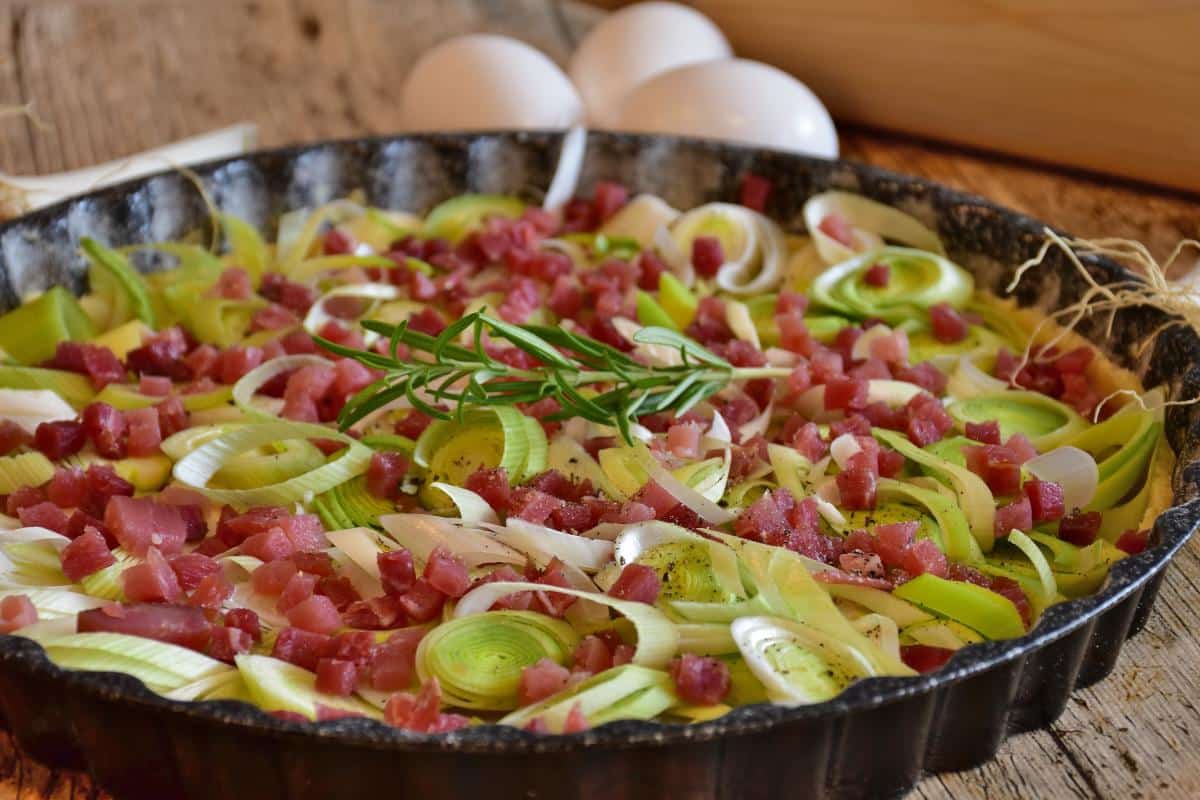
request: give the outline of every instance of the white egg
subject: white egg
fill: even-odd
[[[424,53],[409,73],[401,93],[401,122],[407,130],[474,130],[520,128],[567,128],[582,117],[582,104],[575,90],[561,69],[540,51],[515,39],[496,35],[472,34],[446,40]]]
[[[647,2],[629,6],[608,16],[589,31],[571,58],[568,71],[584,102],[590,124],[604,127],[614,124],[621,100],[637,85],[658,74],[683,65],[732,57],[731,47],[719,29],[703,14],[686,6],[669,2]]]
[[[636,87],[623,101],[617,117],[617,125],[621,130],[684,135],[729,140],[835,159],[839,151],[836,130],[828,112],[816,95],[797,79],[774,67],[750,60],[732,59],[684,66],[659,75]]]

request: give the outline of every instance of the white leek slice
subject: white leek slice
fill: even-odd
[[[17,423],[28,433],[33,434],[40,423],[75,419],[76,413],[72,406],[55,392],[48,389],[24,389],[0,388],[0,419],[4,419]]]
[[[1089,453],[1073,446],[1062,446],[1033,458],[1023,466],[1026,470],[1040,480],[1056,483],[1062,488],[1064,505],[1066,509],[1086,508],[1095,495],[1099,484],[1099,470],[1094,457]]]
[[[798,705],[822,702],[835,696],[855,680],[878,674],[860,652],[836,638],[810,627],[790,620],[774,617],[740,617],[731,623],[731,633],[748,667],[766,689],[769,699],[774,703],[784,705]]]
[[[602,539],[589,538],[560,531],[515,517],[510,517],[504,526],[496,525],[486,526],[498,541],[516,550],[526,553],[546,553],[587,572],[596,572],[613,560],[614,548],[613,543]]]
[[[985,373],[968,356],[960,356],[947,381],[947,394],[956,399],[964,399],[997,393],[1004,391],[1009,387],[1007,383]]]
[[[907,458],[917,463],[930,468],[942,475],[949,481],[958,498],[960,507],[966,516],[972,534],[984,552],[990,552],[994,543],[995,500],[987,485],[981,478],[965,468],[944,460],[914,445],[904,436],[891,431],[875,428],[872,433],[885,444],[898,451]]]
[[[765,408],[756,416],[739,427],[739,433],[743,443],[756,436],[764,435],[772,419],[775,407],[775,402],[773,396]],[[715,417],[720,417],[720,414],[714,414]]]
[[[622,237],[636,240],[643,249],[650,247],[655,241],[655,235],[658,230],[668,228],[679,216],[680,212],[658,197],[650,194],[639,194],[633,198],[602,225],[599,232],[609,237]]]
[[[346,556],[350,561],[361,569],[377,582],[381,580],[377,559],[378,555],[394,548],[386,547],[382,535],[372,529],[359,527],[335,531],[327,532],[326,537],[330,543]]]
[[[524,591],[564,594],[605,605],[618,612],[632,623],[638,635],[638,643],[632,660],[634,664],[655,668],[665,667],[677,651],[679,635],[675,627],[663,613],[653,606],[644,603],[622,600],[602,594],[527,582],[494,582],[474,588],[460,599],[454,610],[454,617],[458,618],[486,612],[499,599],[508,595]]]
[[[864,250],[875,249],[885,238],[941,255],[946,253],[938,235],[914,217],[895,208],[854,193],[839,191],[829,191],[812,196],[805,204],[803,214],[806,226],[823,260],[829,264],[839,263]],[[852,249],[832,238],[820,229],[821,222],[833,213],[848,222],[855,234],[857,247]]]
[[[331,428],[306,423],[288,422],[264,422],[232,430],[198,447],[174,465],[173,475],[179,482],[204,494],[214,501],[244,508],[259,505],[287,505],[310,498],[365,472],[374,452],[356,440]],[[297,438],[333,439],[347,445],[340,455],[314,470],[268,486],[246,489],[214,489],[208,487],[209,481],[225,464],[242,453],[266,444]]]
[[[851,601],[875,614],[880,614],[893,620],[902,628],[919,623],[931,621],[935,619],[932,615],[917,606],[890,593],[876,588],[851,584],[826,584],[826,591],[835,598]]]
[[[830,455],[841,470],[845,470],[851,458],[861,452],[862,448],[853,434],[847,433],[837,436],[830,444]]]
[[[919,386],[908,382],[886,379],[873,379],[868,381],[868,403],[882,402],[894,407],[902,406],[924,390]],[[826,410],[824,406],[825,385],[821,384],[810,388],[798,397],[793,406],[796,412],[815,422],[825,422],[839,417],[842,412]]]
[[[690,254],[684,253],[674,239],[666,226],[660,226],[654,233],[653,242],[654,248],[672,272],[684,286],[690,288],[695,282],[695,272],[691,263]]]
[[[370,301],[358,319],[369,317],[382,300],[396,300],[402,296],[398,288],[390,284],[380,283],[365,283],[342,286],[332,289],[324,294],[311,306],[304,319],[303,328],[311,334],[317,335],[328,322],[335,321],[343,323],[347,322],[331,315],[325,308],[325,304],[330,300],[340,297],[358,298]],[[378,338],[378,334],[371,331],[363,331],[364,343],[368,348]]]
[[[331,361],[314,355],[288,355],[274,358],[249,371],[234,384],[232,395],[235,404],[248,418],[268,420],[276,418],[276,414],[266,413],[251,401],[260,388],[278,375],[308,366],[316,366],[331,367]],[[168,438],[188,433],[189,428]]]
[[[316,690],[316,677],[314,673],[284,661],[267,656],[255,655],[238,655],[235,659],[237,667],[255,704],[267,711],[289,711],[303,715],[314,721],[317,717],[317,704],[378,719],[382,716],[375,708],[356,697],[344,697],[322,693]]]
[[[897,660],[901,658],[900,649],[899,632],[897,624],[893,619],[884,615],[875,613],[869,613],[861,616],[853,622],[854,626],[877,646],[881,650]]]
[[[737,338],[750,343],[758,350],[762,349],[757,329],[746,306],[743,302],[730,298],[724,300],[726,316],[726,323]]]
[[[459,513],[459,518],[465,523],[475,524],[484,523],[498,523],[499,519],[494,510],[480,495],[468,489],[444,482],[434,482],[430,486],[445,493],[453,502]]]
[[[500,564],[525,565],[527,557],[484,532],[450,519],[420,514],[394,514],[380,517],[379,522],[394,541],[410,550],[417,559],[425,561],[437,546],[444,547],[464,562],[469,570],[484,564]]]
[[[724,203],[709,203],[686,212],[671,225],[671,233],[677,248],[684,253],[690,253],[693,241],[700,236],[714,236],[720,240],[726,262],[717,270],[715,282],[718,288],[731,294],[752,296],[772,290],[782,281],[786,244],[782,231],[774,222],[757,212],[739,205]]]
[[[587,129],[581,125],[573,125],[563,136],[556,168],[545,196],[542,206],[546,211],[558,211],[575,195],[582,169],[586,149]]]
[[[240,674],[236,669],[232,669],[185,684],[164,694],[167,698],[182,701],[194,701],[204,699],[209,695],[215,693],[222,695],[231,688],[244,684]]]
[[[734,514],[685,484],[661,466],[648,449],[639,446],[635,452],[642,467],[650,478],[682,504],[693,511],[703,520],[713,525],[721,525],[731,521],[735,518]]]

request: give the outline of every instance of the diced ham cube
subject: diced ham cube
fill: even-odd
[[[116,559],[112,554],[102,534],[94,528],[85,528],[84,533],[71,541],[60,554],[63,572],[72,582],[76,582],[115,563]]]
[[[703,432],[700,426],[694,423],[687,423],[672,426],[667,433],[667,448],[676,456],[682,458],[697,458],[700,454],[700,444]]]
[[[424,579],[428,581],[431,586],[446,596],[453,598],[461,597],[470,588],[471,582],[467,569],[461,560],[454,556],[444,546],[438,546],[433,550],[428,559],[423,574]]]
[[[287,610],[286,615],[290,624],[300,629],[322,634],[331,634],[342,626],[341,616],[332,601],[328,598],[321,595],[313,594]]]
[[[1135,530],[1127,530],[1118,538],[1115,544],[1117,548],[1130,555],[1135,555],[1144,551],[1147,547],[1149,543],[1150,531],[1146,530],[1139,531]]]
[[[867,464],[867,454],[859,453],[851,457],[846,469],[836,475],[836,480],[842,507],[853,510],[867,510],[875,508],[877,500],[877,484],[878,480],[877,465],[873,468]]]
[[[275,640],[271,654],[272,656],[309,670],[315,671],[320,659],[327,656],[332,651],[333,639],[329,636],[292,627],[285,627],[279,633]]]
[[[415,652],[424,633],[424,628],[417,628],[410,631],[400,631],[390,637],[387,642],[378,647],[373,655],[369,669],[371,687],[378,691],[399,691],[410,687],[415,673]]]
[[[721,242],[716,236],[699,236],[693,240],[692,245],[691,260],[697,274],[702,277],[709,278],[714,277],[725,262],[725,256]]]
[[[440,612],[445,602],[446,596],[430,584],[425,578],[417,580],[409,591],[396,599],[399,605],[408,618],[417,623],[427,622],[435,618]]]
[[[973,422],[967,422],[965,426],[965,435],[969,438],[975,441],[987,444],[997,445],[1001,445],[1001,430],[998,422],[994,420],[979,423]]]
[[[387,723],[395,727],[422,733],[430,732],[438,725],[440,717],[449,716],[440,714],[441,694],[440,686],[436,678],[431,678],[422,688],[416,696],[406,692],[398,692],[389,698],[384,710],[384,718]]]
[[[4,597],[0,602],[0,634],[9,634],[38,621],[38,611],[27,594],[14,594]]]
[[[207,577],[220,573],[221,567],[217,561],[201,554],[193,553],[185,553],[172,557],[169,561],[171,567],[175,574],[181,588],[186,592],[192,592]]]
[[[996,509],[994,523],[994,532],[997,537],[1006,537],[1014,529],[1019,531],[1026,532],[1033,529],[1034,519],[1029,497],[1022,495],[1018,499]]]
[[[481,496],[494,510],[500,513],[507,513],[511,492],[506,470],[502,468],[489,469],[482,468],[469,475],[466,481],[465,487]]]
[[[87,483],[83,470],[73,467],[57,469],[53,478],[45,487],[46,497],[53,503],[61,508],[73,508],[81,505],[85,502],[87,491]]]
[[[46,501],[23,507],[17,511],[17,515],[22,525],[29,527],[41,527],[65,535],[68,525],[68,517],[65,512],[52,502]]]
[[[599,637],[594,635],[590,635],[585,637],[576,648],[572,657],[572,671],[582,671],[594,674],[604,671],[612,666],[612,653],[607,643]]]
[[[384,451],[373,453],[366,477],[367,487],[371,494],[382,499],[394,499],[397,495],[400,483],[410,467],[409,459],[403,453]]]
[[[523,669],[520,678],[518,689],[518,704],[523,706],[538,702],[563,690],[566,686],[571,674],[569,670],[548,658],[543,658],[534,664]]]
[[[1065,512],[1063,489],[1058,483],[1035,479],[1031,479],[1025,482],[1023,489],[1031,504],[1033,522],[1038,523],[1060,519]]]
[[[1083,512],[1077,511],[1062,518],[1059,524],[1058,536],[1063,540],[1080,547],[1086,547],[1094,542],[1098,534],[1102,520],[1102,515],[1099,511]]]
[[[870,286],[880,288],[887,287],[890,282],[891,272],[891,268],[886,264],[877,262],[871,265],[863,274],[863,282]]]
[[[946,664],[954,654],[955,650],[926,645],[901,645],[901,660],[908,666],[919,673],[928,673],[936,671]]]
[[[824,409],[828,411],[838,410],[850,411],[863,409],[867,405],[869,388],[868,383],[865,379],[837,376],[833,376],[825,384],[825,389],[823,401]]]
[[[188,597],[188,604],[208,609],[219,609],[232,595],[235,587],[219,572],[204,576]]]
[[[675,686],[676,693],[685,702],[695,705],[713,705],[721,702],[728,694],[731,687],[731,677],[728,665],[716,658],[699,656],[684,652],[679,658],[672,661],[668,668]]]
[[[114,496],[108,502],[104,518],[105,524],[125,550],[136,556],[143,556],[151,546],[156,547],[163,555],[174,555],[181,551],[188,534],[188,523],[177,507],[159,504],[148,498],[135,498],[123,496]]]
[[[648,566],[635,563],[630,563],[623,568],[617,580],[608,591],[609,595],[620,599],[653,604],[657,598],[661,588],[661,581],[656,571]]]
[[[579,702],[576,702],[571,708],[564,723],[563,730],[563,734],[569,734],[582,732],[588,730],[591,726],[585,715]]]
[[[162,602],[175,603],[182,599],[183,593],[178,580],[169,563],[156,547],[150,546],[145,554],[145,561],[126,568],[121,575],[125,595],[131,602],[156,603]]]
[[[86,442],[87,438],[82,424],[76,421],[62,420],[61,421],[43,422],[38,425],[34,434],[34,446],[48,458],[52,460],[58,460],[76,453],[82,449]]]
[[[772,182],[768,179],[752,173],[746,173],[739,184],[738,203],[760,213],[764,213],[773,187]]]
[[[269,596],[277,596],[281,594],[297,571],[295,564],[291,560],[283,559],[266,563],[255,569],[251,576],[251,583],[255,592]]]
[[[509,514],[536,524],[545,524],[552,512],[563,502],[555,497],[539,490],[523,487],[513,491],[510,503]]]
[[[274,561],[291,556],[295,551],[293,544],[281,528],[276,527],[265,532],[251,535],[238,547],[241,553],[255,557],[265,562]]]
[[[960,313],[945,303],[932,305],[929,309],[931,327],[935,338],[940,342],[950,344],[959,342],[966,338],[969,330],[968,323]]]
[[[1004,446],[1012,455],[1013,459],[1017,464],[1022,465],[1039,454],[1036,449],[1025,434],[1018,432],[1010,436]]]
[[[945,555],[932,540],[922,539],[913,543],[906,551],[900,561],[898,566],[910,575],[914,576],[926,573],[932,574],[938,577],[945,577],[948,569],[948,562]]]
[[[318,577],[300,572],[296,572],[288,581],[280,595],[276,608],[282,613],[286,614],[289,610],[314,594]]]
[[[250,635],[241,629],[229,627],[214,627],[211,632],[211,636],[206,652],[211,657],[227,663],[233,663],[236,655],[248,652],[252,648],[254,641]]]
[[[846,218],[834,211],[822,218],[818,224],[818,230],[846,247],[853,249],[855,245],[852,226]]]
[[[255,643],[261,641],[262,637],[261,623],[257,613],[252,610],[243,608],[234,608],[225,613],[224,622],[225,627],[237,628],[247,633]]]
[[[340,696],[348,696],[353,693],[357,685],[359,669],[357,665],[350,661],[328,658],[322,658],[317,663],[315,688],[320,692]]]
[[[404,594],[412,588],[416,579],[413,558],[411,552],[405,548],[377,554],[377,564],[379,568],[384,589],[387,594],[397,596]]]
[[[345,612],[353,603],[362,600],[361,596],[348,577],[341,576],[324,576],[319,578],[315,591],[316,593],[329,598],[339,612]]]

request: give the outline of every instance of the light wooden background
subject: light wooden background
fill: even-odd
[[[1172,0],[836,0],[682,0],[712,17],[725,31],[739,54],[773,63],[804,79],[839,118],[1147,180],[1200,192],[1200,139],[1194,132],[1200,109],[1200,3]],[[628,4],[630,0],[592,0],[609,8]]]
[[[0,2],[0,103],[34,103],[46,129],[20,118],[0,119],[0,170],[36,174],[95,163],[239,120],[257,121],[264,145],[395,130],[398,91],[408,66],[426,45],[453,33],[483,29],[520,36],[561,62],[600,12],[550,0],[107,0]],[[925,778],[913,795],[927,800],[1047,798],[1195,798],[1200,792],[1200,592],[1200,544],[1195,542],[1178,557],[1162,588],[1157,610],[1140,636],[1127,647],[1114,674],[1098,686],[1078,693],[1057,724],[1008,741],[992,763],[971,772]],[[1200,199],[862,130],[843,129],[842,143],[845,156],[932,178],[983,195],[1081,235],[1134,237],[1164,255],[1180,237],[1200,235]],[[0,797],[78,799],[93,793],[86,776],[55,775],[20,757],[0,734]]]

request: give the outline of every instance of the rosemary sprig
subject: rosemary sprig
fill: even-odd
[[[409,329],[406,322],[396,325],[370,320],[362,322],[364,328],[389,339],[389,355],[346,347],[321,339],[320,346],[386,374],[359,392],[344,407],[338,421],[343,431],[377,409],[405,396],[413,407],[437,419],[459,418],[471,407],[526,404],[550,397],[556,399],[562,408],[547,419],[560,420],[577,416],[617,428],[627,442],[632,442],[631,424],[638,416],[670,410],[680,415],[734,381],[787,376],[788,368],[738,368],[678,332],[658,327],[643,328],[633,337],[636,343],[667,346],[679,351],[682,364],[670,366],[647,365],[600,341],[556,327],[511,324],[478,310],[454,322],[436,337]],[[484,337],[506,341],[537,359],[542,365],[529,369],[516,368],[490,357],[484,347]],[[466,348],[456,342],[466,332],[474,345]],[[406,345],[411,355],[406,360],[399,357],[399,346]]]

